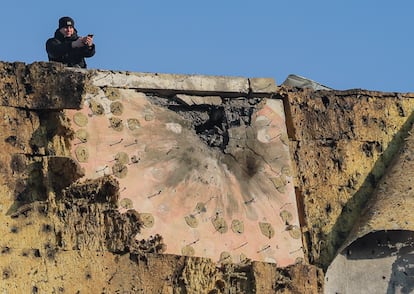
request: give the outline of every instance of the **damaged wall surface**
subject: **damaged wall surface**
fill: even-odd
[[[346,91],[303,89],[285,86],[277,87],[272,79],[153,74],[72,69],[53,63],[0,63],[0,146],[2,150],[0,157],[0,235],[0,290],[5,293],[118,293],[320,293],[351,292],[356,277],[370,289],[407,290],[414,284],[410,272],[412,241],[410,216],[411,190],[410,164],[412,147],[410,142],[414,105],[413,94],[385,93],[355,89]],[[378,271],[363,271],[375,264]]]
[[[319,292],[322,286],[322,271],[304,261],[291,169],[282,101],[270,99],[276,88],[273,80],[214,77],[119,73],[68,69],[53,63],[1,63],[1,148],[0,217],[2,238],[0,242],[1,291],[5,293],[118,293],[220,293]]]
[[[360,90],[338,91],[314,91],[307,89],[282,89],[278,93],[286,99],[288,129],[296,172],[295,180],[298,198],[302,203],[302,229],[305,247],[309,261],[327,269],[325,283],[324,293],[400,293],[411,293],[414,280],[412,273],[412,253],[413,249],[412,234],[412,179],[410,166],[412,165],[412,133],[414,102],[414,94],[384,93]]]
[[[362,212],[361,217],[354,226],[347,240],[341,247],[338,255],[329,266],[326,276],[326,293],[363,291],[365,293],[412,293],[414,289],[414,261],[413,257],[414,247],[414,227],[413,166],[413,157],[414,143],[413,130],[411,127],[403,144],[388,170],[376,187],[374,195]],[[344,275],[343,272],[349,272],[349,275]]]
[[[302,243],[292,178],[289,150],[282,99],[270,99],[269,94],[249,92],[248,79],[226,77],[218,78],[166,75],[146,75],[144,84],[141,76],[132,73],[128,76],[104,72],[96,72],[90,78],[91,91],[86,93],[83,107],[79,110],[65,111],[75,135],[72,147],[73,155],[85,172],[85,177],[93,179],[106,175],[114,175],[121,185],[120,198],[121,212],[132,208],[140,212],[145,221],[140,236],[146,238],[157,234],[162,236],[165,244],[165,253],[194,256],[207,257],[217,262],[241,262],[246,259],[276,263],[280,266],[287,266],[303,258]],[[152,88],[167,82],[171,84],[162,93],[154,92]],[[256,83],[264,83],[272,85],[272,81],[256,79]],[[154,85],[149,79],[156,79]],[[207,96],[201,93],[214,93]]]

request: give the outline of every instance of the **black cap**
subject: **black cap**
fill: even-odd
[[[64,27],[70,26],[74,27],[74,21],[71,17],[65,16],[66,17],[61,17],[59,20],[59,29],[63,28]]]

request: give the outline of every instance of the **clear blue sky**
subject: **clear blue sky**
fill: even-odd
[[[281,84],[290,73],[307,77],[330,87],[342,90],[356,88],[395,92],[414,92],[414,43],[413,22],[414,0],[391,1],[387,0],[340,0],[308,1],[247,0],[171,1],[147,0],[89,1],[13,0],[0,3],[2,14],[0,21],[2,36],[0,51],[0,60],[10,62],[19,61],[27,63],[46,61],[45,42],[56,30],[59,17],[68,15],[74,18],[79,35],[95,33],[96,55],[87,60],[89,68],[141,72],[216,75],[251,77],[270,77],[275,79],[277,84]]]

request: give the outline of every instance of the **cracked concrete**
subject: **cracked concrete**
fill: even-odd
[[[98,73],[90,78],[98,88],[85,96],[85,103],[82,109],[66,111],[75,133],[85,130],[88,138],[80,137],[73,139],[73,155],[85,171],[85,177],[92,178],[108,174],[115,175],[121,184],[120,199],[124,206],[121,211],[131,207],[145,214],[151,220],[140,235],[146,237],[156,234],[162,235],[167,253],[207,257],[221,263],[225,257],[237,263],[247,259],[273,262],[283,267],[303,259],[301,237],[294,194],[282,101],[259,97],[237,87],[243,79],[235,79],[235,83],[229,78],[226,85],[207,76],[200,87],[199,77],[187,77],[176,82],[174,77],[164,78],[168,83],[175,81],[172,94],[141,92],[135,88],[153,89],[152,82],[146,85],[134,75],[126,75]],[[214,89],[208,96],[175,93],[185,87],[192,87],[185,91],[202,93]],[[230,89],[252,97],[235,97],[226,86],[235,87]],[[286,211],[291,216],[284,220],[278,215]],[[114,113],[113,103],[118,103],[117,113]],[[157,75],[148,78],[159,80],[163,77]],[[260,85],[260,80],[256,79],[256,86]],[[93,109],[103,109],[99,113]]]
[[[269,79],[240,79],[207,77],[204,84],[202,76],[185,78],[166,75],[143,75],[141,81],[134,80],[134,89],[118,88],[117,79],[128,73],[116,73],[110,84],[117,87],[93,86],[90,81],[94,72],[68,69],[54,63],[36,63],[31,65],[2,63],[1,104],[0,146],[4,152],[0,153],[0,232],[3,237],[0,241],[0,290],[6,293],[89,293],[98,291],[102,293],[132,292],[157,293],[199,293],[201,288],[209,293],[234,292],[241,293],[282,291],[287,292],[318,292],[321,286],[322,271],[310,265],[299,263],[281,269],[276,263],[255,262],[239,252],[252,244],[259,259],[277,256],[271,252],[278,248],[274,242],[285,239],[300,243],[300,236],[294,226],[295,218],[292,202],[284,203],[280,215],[274,219],[274,209],[280,203],[268,197],[274,195],[292,195],[291,184],[283,180],[292,177],[290,168],[275,168],[284,162],[273,152],[287,152],[286,138],[276,133],[279,123],[283,126],[281,101],[233,107],[223,112],[231,124],[224,124],[216,135],[226,137],[226,143],[213,147],[202,140],[203,134],[198,134],[192,126],[202,114],[197,108],[190,120],[163,106],[156,105],[150,96],[155,94],[143,81],[172,84],[173,89],[158,89],[156,96],[163,98],[183,94],[191,96],[190,100],[182,96],[180,107],[186,109],[211,103],[216,108],[223,98],[253,97],[255,86],[264,101],[270,96],[259,89],[275,89]],[[163,232],[177,218],[184,229],[168,239],[156,233],[156,226],[164,222]],[[172,203],[182,215],[172,215],[164,220],[157,217],[165,215],[167,203]],[[214,252],[208,250],[218,246],[217,255],[211,259],[194,256],[205,254],[199,249],[208,245],[206,255]],[[224,250],[234,236],[244,239],[228,252]],[[293,256],[304,256],[299,247],[293,251],[286,264],[296,261]],[[161,254],[173,249],[178,239],[180,254]],[[130,198],[127,194],[137,186],[144,187]],[[258,237],[252,241],[243,241],[252,231]],[[201,194],[222,189],[230,194]],[[258,217],[269,209],[273,212],[268,219]],[[163,199],[154,211],[147,206]],[[262,172],[271,177],[269,181],[259,179]],[[262,188],[273,193],[261,195]],[[283,232],[276,227],[279,222],[283,224]],[[178,236],[188,238],[183,244]],[[110,77],[112,72],[105,72],[104,77]],[[201,234],[184,236],[197,231]],[[273,208],[265,207],[273,201]],[[245,118],[252,126],[246,127]],[[204,243],[210,237],[213,243]]]
[[[411,139],[414,103],[413,94],[383,93],[363,90],[331,91],[278,87],[268,79],[189,76],[66,69],[55,63],[36,63],[31,65],[2,63],[1,102],[0,206],[0,215],[2,239],[0,245],[1,289],[18,292],[89,291],[97,286],[104,294],[119,291],[153,291],[163,293],[198,292],[200,283],[211,293],[229,292],[321,292],[323,273],[311,264],[327,269],[326,286],[337,292],[338,287],[359,276],[364,285],[378,282],[373,276],[356,274],[365,268],[358,258],[377,252],[370,264],[377,262],[382,284],[388,283],[389,291],[411,289],[411,239],[409,221]],[[400,248],[396,256],[386,256],[389,264],[381,263],[386,247]],[[389,242],[380,248],[371,242],[379,239]],[[341,269],[346,266],[354,274],[346,277]],[[384,268],[394,273],[393,277],[385,275]],[[205,279],[203,268],[212,276]],[[391,172],[396,178],[386,176]]]

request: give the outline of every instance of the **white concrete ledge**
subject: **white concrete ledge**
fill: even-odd
[[[248,79],[240,77],[210,76],[202,75],[188,75],[168,74],[146,73],[116,72],[99,70],[94,72],[91,77],[92,84],[99,87],[110,87],[136,89],[145,91],[152,90],[166,90],[179,92],[202,93],[235,93],[243,95],[248,95],[250,88]]]

